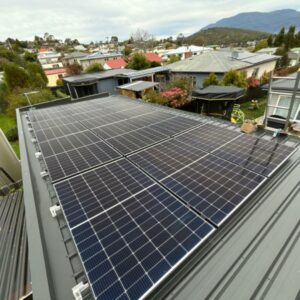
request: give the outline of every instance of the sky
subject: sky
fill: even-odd
[[[119,40],[127,39],[138,29],[144,30],[158,38],[171,36],[176,37],[180,32],[186,36],[198,31],[203,27],[220,19],[232,16],[242,12],[260,11],[265,12],[280,9],[288,8],[300,10],[299,0],[254,0],[250,1],[232,0],[118,0],[54,0],[50,1],[40,0],[0,0],[0,40],[4,40],[8,37],[24,40],[32,40],[35,35],[43,36],[46,31],[60,39],[70,38],[77,39],[84,44],[93,41],[105,41],[107,37],[118,36]]]

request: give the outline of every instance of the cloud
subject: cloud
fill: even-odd
[[[201,28],[222,18],[231,16],[241,12],[256,11],[269,11],[282,8],[299,8],[295,0],[286,0],[283,6],[278,0],[252,1],[243,3],[239,0],[217,0],[213,1],[207,0],[167,0],[163,1],[159,0],[84,0],[62,1],[55,0],[51,1],[21,0],[1,0],[0,21],[0,41],[9,37],[23,39],[33,39],[34,35],[43,35],[46,31],[58,38],[64,39],[67,37],[76,38],[83,42],[104,40],[113,35],[117,35],[121,40],[127,38],[139,28],[143,29],[159,37],[166,36],[175,36],[181,33],[188,36]]]

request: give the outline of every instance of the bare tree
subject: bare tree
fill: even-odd
[[[155,43],[155,39],[153,35],[142,29],[137,29],[137,31],[133,34],[132,34],[130,39],[134,42],[133,43],[134,47],[142,50],[145,52],[147,51],[145,50],[153,49]]]

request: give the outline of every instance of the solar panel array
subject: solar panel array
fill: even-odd
[[[48,171],[79,254],[94,295],[98,299],[136,299],[149,294],[167,276],[193,252],[197,250],[206,238],[237,210],[294,151],[291,147],[243,134],[238,131],[210,124],[204,119],[181,113],[177,111],[129,100],[123,97],[105,98],[29,111],[28,114]]]

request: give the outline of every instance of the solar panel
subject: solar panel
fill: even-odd
[[[184,143],[188,144],[205,151],[210,152],[230,141],[235,138],[241,135],[242,133],[217,126],[206,124],[204,125],[189,131],[180,136],[177,137],[177,139]]]
[[[205,217],[218,226],[230,215],[264,182],[266,178],[260,175],[245,169],[239,166],[209,154],[201,159],[186,167],[177,171],[177,172],[162,180],[162,184]]]
[[[191,145],[183,143],[175,139],[172,139],[138,152],[130,156],[129,155],[129,159],[157,180],[161,180],[167,176],[172,174],[178,170],[193,162],[203,156],[207,154],[207,153],[194,147]]]
[[[275,141],[270,141],[263,139],[247,135],[242,135],[236,140],[225,145],[214,152],[214,155],[235,163],[262,175],[268,176],[272,174],[281,164],[285,162],[294,151],[295,149],[291,147],[284,145],[280,144]]]
[[[47,156],[44,158],[51,180],[56,181],[83,171],[88,169],[111,161],[121,156],[109,146],[102,141],[98,141],[98,142],[63,152],[51,156]],[[56,146],[59,150],[63,150],[60,148],[62,144],[64,144],[65,147],[68,143],[66,139],[64,143],[58,143]],[[51,152],[46,152],[48,155]],[[55,142],[58,140],[54,140]]]
[[[146,295],[154,288],[194,251],[199,247],[202,243],[214,230],[212,226],[207,223],[177,200],[158,185],[154,185],[125,201],[115,206],[89,221],[71,230],[89,280],[95,299],[137,299]]]
[[[86,129],[82,124],[78,122],[73,122],[75,123],[64,125],[60,125],[53,127],[47,128],[40,130],[35,131],[35,134],[37,139],[40,143],[44,141],[48,140],[65,136],[71,134],[77,133],[83,131],[87,130]]]
[[[104,166],[94,169],[83,174],[61,182],[54,185],[63,208],[70,227],[73,227],[125,200],[140,192],[154,183],[148,177],[132,164],[125,159],[120,160]]]
[[[148,127],[142,128],[113,138],[107,139],[107,142],[123,154],[128,154],[135,151],[163,140],[169,137],[165,135],[156,131],[152,130]]]

